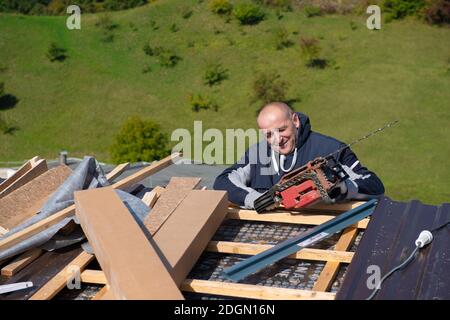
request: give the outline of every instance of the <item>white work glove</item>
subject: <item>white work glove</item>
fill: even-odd
[[[255,191],[257,190],[251,190],[247,195],[244,200],[244,204],[245,204],[243,208],[246,209],[254,209],[254,201],[262,195],[262,193]]]

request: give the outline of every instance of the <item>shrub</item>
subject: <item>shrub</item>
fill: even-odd
[[[200,95],[202,94],[190,94],[188,98],[192,109],[193,111],[198,112],[202,109],[206,110],[211,109],[217,112],[218,111],[218,107],[217,103],[210,98],[211,97]]]
[[[153,48],[148,44],[145,44],[143,48],[144,53],[147,55],[152,56],[159,56],[161,52],[165,51],[164,50],[161,46],[157,46]]]
[[[4,82],[0,82],[0,98],[4,95],[5,91],[4,92],[5,85],[4,87]]]
[[[357,25],[354,21],[350,21],[350,24],[349,22],[351,30],[355,30],[359,27]]]
[[[211,0],[209,4],[211,11],[216,14],[223,15],[227,15],[231,13],[233,9],[233,5],[231,4],[229,0]]]
[[[101,41],[106,42],[112,42],[114,39],[114,31],[118,26],[118,24],[114,23],[108,14],[102,14],[98,19],[98,20],[95,25],[100,28],[102,29],[102,34]]]
[[[303,8],[305,9],[304,10],[305,14],[308,18],[317,16],[321,16],[322,14],[322,9],[320,7],[312,6],[307,6]]]
[[[66,51],[66,50],[58,46],[56,43],[52,42],[49,47],[48,51],[47,52],[47,58],[52,62],[57,61],[61,62],[65,60],[67,58]]]
[[[293,43],[289,38],[289,32],[284,28],[280,28],[276,30],[275,31],[275,47],[277,50],[281,50],[282,49],[287,48],[293,45]]]
[[[157,26],[156,21],[152,20],[149,21],[150,25],[151,28],[153,28],[151,29],[155,31],[159,29],[159,26]]]
[[[450,24],[450,1],[448,0],[438,0],[430,3],[430,4],[425,11],[425,18],[428,23],[433,24],[441,25],[442,24]]]
[[[321,49],[319,45],[319,40],[315,38],[300,38],[300,44],[302,55],[305,60],[307,67],[321,68],[321,69],[325,68],[328,64],[327,60],[320,58]]]
[[[260,7],[251,3],[241,3],[234,8],[233,13],[235,17],[240,23],[241,24],[246,25],[250,25],[259,23],[260,21],[264,19],[265,15],[265,14]]]
[[[277,101],[286,101],[286,92],[289,86],[289,83],[280,79],[281,77],[277,72],[272,71],[270,72],[257,74],[256,78],[253,84],[254,95],[253,102],[260,101],[265,104],[270,102]]]
[[[401,19],[407,16],[416,15],[420,12],[425,5],[425,0],[384,0],[382,4],[382,8],[387,14],[387,20],[394,19]]]
[[[151,120],[143,120],[139,117],[135,116],[128,119],[122,126],[118,134],[115,136],[114,141],[110,149],[110,155],[114,163],[128,162],[149,161],[158,160],[164,157],[169,153],[168,146],[168,138],[166,134],[162,132],[160,126]]]
[[[188,19],[192,16],[193,12],[193,10],[188,6],[183,6],[181,9],[181,15],[183,19]]]
[[[178,24],[173,23],[170,28],[170,31],[174,33],[179,31],[181,29],[176,25]]]
[[[158,60],[160,65],[164,67],[173,67],[182,59],[178,56],[172,51],[168,49],[163,49],[158,55]]]
[[[209,66],[208,64],[204,77],[204,83],[207,85],[212,86],[218,84],[229,77],[228,76],[227,74],[228,70],[224,68],[223,68],[221,64],[210,64]]]

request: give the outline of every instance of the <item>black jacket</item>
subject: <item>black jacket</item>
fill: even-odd
[[[245,208],[252,208],[254,199],[278,182],[285,173],[280,169],[278,173],[275,170],[279,163],[273,165],[272,151],[269,144],[264,140],[250,147],[240,161],[223,171],[216,179],[214,183],[214,190],[227,190],[230,201]],[[361,164],[349,147],[338,153],[336,157],[350,177],[345,182],[348,190],[343,199],[354,199],[364,200],[379,196],[384,193],[384,186],[378,177]],[[308,116],[301,113],[297,113],[301,122],[300,130],[298,130],[297,145],[297,158],[293,170],[320,156],[326,156],[340,148],[345,144],[333,138],[312,131]],[[294,151],[285,157],[284,168],[290,168],[294,156]]]

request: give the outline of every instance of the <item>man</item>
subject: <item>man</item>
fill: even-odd
[[[274,102],[264,106],[258,114],[257,122],[266,139],[249,148],[240,161],[222,172],[215,180],[214,189],[227,191],[230,201],[244,208],[253,209],[255,199],[278,182],[283,175],[295,169],[304,165],[309,161],[320,156],[326,156],[337,150],[345,144],[333,138],[312,131],[308,116],[298,112],[294,112],[286,103]],[[350,148],[345,148],[335,156],[350,177],[340,184],[340,193],[334,200],[355,199],[363,200],[381,196],[384,192],[384,186],[378,177],[362,165]]]

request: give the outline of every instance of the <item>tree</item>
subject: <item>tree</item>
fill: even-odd
[[[169,154],[168,143],[168,138],[166,134],[162,132],[160,126],[151,120],[142,120],[138,115],[130,118],[124,123],[116,137],[114,142],[110,150],[111,157],[114,163],[127,162],[132,162],[145,161],[149,162],[154,160],[158,160]]]

